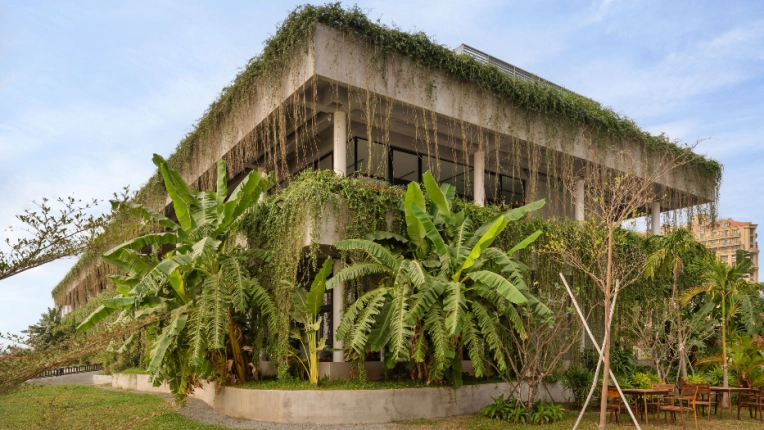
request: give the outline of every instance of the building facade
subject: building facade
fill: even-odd
[[[757,224],[747,221],[737,221],[730,218],[718,220],[715,224],[711,224],[702,217],[695,217],[691,230],[698,241],[715,253],[717,257],[729,264],[735,264],[737,250],[743,250],[749,253],[754,265],[754,272],[751,280],[758,283],[758,259],[759,251],[757,237]]]
[[[543,198],[548,202],[539,215],[545,218],[585,220],[589,215],[586,170],[600,169],[614,176],[626,173],[648,178],[650,169],[661,163],[661,153],[682,150],[637,128],[634,123],[595,102],[552,85],[502,63],[461,55],[429,41],[427,57],[420,55],[421,38],[380,27],[367,35],[365,28],[337,19],[338,12],[325,19],[317,15],[294,15],[282,25],[295,31],[279,31],[259,57],[252,60],[168,160],[195,189],[214,189],[217,178],[216,161],[222,157],[227,162],[230,190],[250,171],[274,172],[280,184],[289,185],[289,178],[307,168],[333,170],[339,175],[359,175],[397,187],[420,179],[428,169],[440,183],[452,183],[460,196],[478,206],[500,202],[513,206]],[[650,208],[654,226],[660,226],[660,213],[714,202],[721,170],[717,163],[699,156],[651,184],[657,197]],[[108,286],[109,269],[97,257],[76,266],[52,293],[58,307],[78,308]],[[325,214],[320,234],[312,234],[306,224],[305,246],[320,245],[329,255],[338,256],[332,245],[339,239],[332,215]],[[173,217],[173,212],[161,183],[155,175],[139,193],[142,203]],[[345,295],[343,285],[332,290],[331,330],[336,331]],[[384,31],[401,42],[382,46],[387,39],[375,36]],[[343,362],[342,350],[334,351],[333,362]],[[296,22],[302,19],[317,19],[311,27]],[[310,27],[308,35],[296,30]],[[335,272],[343,266],[336,260]]]

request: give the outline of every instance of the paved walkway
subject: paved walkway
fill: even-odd
[[[85,372],[51,377],[45,377],[28,380],[26,383],[44,385],[65,385],[69,384],[80,385],[93,385],[93,376],[98,374],[102,371]]]

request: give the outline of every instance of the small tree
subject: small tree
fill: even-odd
[[[530,408],[534,403],[542,381],[560,367],[561,362],[574,345],[581,334],[582,326],[571,306],[569,296],[563,288],[555,286],[539,294],[539,298],[551,311],[543,316],[526,307],[521,309],[521,321],[526,336],[521,336],[511,327],[502,324],[502,336],[505,340],[501,346],[510,368],[517,377],[515,388],[518,393],[514,396],[522,402],[519,395],[521,384],[528,384],[528,394],[526,408]]]
[[[625,160],[626,172],[607,167],[604,160],[600,163],[587,163],[581,172],[581,178],[584,182],[584,200],[578,204],[586,204],[586,221],[582,222],[579,228],[568,228],[560,231],[551,241],[548,251],[561,262],[585,274],[602,292],[602,309],[609,309],[614,296],[619,290],[627,287],[641,277],[645,257],[639,247],[631,246],[627,232],[623,231],[622,226],[627,219],[635,217],[650,203],[662,197],[656,193],[656,185],[672,171],[690,161],[694,156],[691,146],[676,152],[652,153],[655,157],[648,166],[644,163],[637,163],[631,151],[614,147],[602,152],[609,158]],[[604,325],[602,392],[606,392],[609,384],[611,331],[609,323]],[[605,429],[607,417],[607,397],[601,395],[599,429]],[[570,182],[569,186],[571,195],[576,195],[576,184]],[[643,171],[638,175],[632,171],[641,165]]]
[[[698,264],[701,272],[702,285],[686,290],[682,296],[682,304],[686,306],[695,297],[703,295],[706,306],[700,311],[708,314],[719,306],[721,312],[719,321],[722,341],[722,357],[723,381],[724,387],[729,387],[728,368],[727,338],[729,323],[731,316],[740,311],[742,307],[751,305],[751,297],[758,297],[761,293],[763,285],[747,281],[746,277],[752,273],[753,265],[748,253],[742,250],[737,250],[735,265],[730,265],[715,256],[710,256]],[[726,405],[729,399],[725,395],[723,400]]]
[[[703,254],[707,252],[706,248],[697,241],[692,233],[686,229],[677,229],[664,236],[653,236],[648,240],[655,250],[647,258],[644,271],[647,278],[654,279],[659,272],[670,273],[672,281],[672,293],[669,308],[676,320],[675,326],[677,330],[677,353],[679,357],[679,376],[687,378],[687,367],[688,361],[687,352],[684,348],[685,344],[685,336],[690,335],[682,331],[681,313],[679,304],[678,287],[679,279],[683,275],[685,264],[684,258],[688,253]]]

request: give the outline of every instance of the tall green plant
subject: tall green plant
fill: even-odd
[[[122,244],[104,254],[102,259],[125,274],[109,277],[122,296],[106,299],[77,329],[84,332],[112,313],[121,310],[120,320],[131,320],[154,314],[163,316],[151,348],[148,368],[155,384],[167,379],[174,394],[185,394],[189,375],[206,376],[216,370],[221,379],[225,378],[227,357],[232,356],[235,373],[234,380],[242,382],[249,379],[249,370],[241,342],[241,331],[236,320],[246,317],[250,310],[269,319],[273,312],[273,305],[267,293],[247,271],[245,261],[252,257],[268,258],[263,252],[253,251],[244,252],[235,243],[236,227],[242,217],[271,183],[253,170],[229,196],[225,161],[218,160],[217,191],[193,191],[176,171],[170,169],[163,158],[155,154],[153,160],[162,176],[178,221],[139,205],[130,207],[133,215],[160,227],[163,231],[142,236]],[[125,349],[132,340],[132,335],[121,349]]]
[[[516,305],[528,305],[541,314],[549,313],[548,309],[531,295],[522,275],[523,264],[511,258],[514,253],[525,248],[541,234],[537,231],[507,252],[491,247],[493,242],[509,223],[544,205],[543,200],[503,213],[476,230],[464,211],[452,212],[455,188],[447,183],[439,186],[429,171],[424,176],[424,185],[432,205],[428,207],[418,182],[409,184],[403,206],[407,237],[384,233],[371,234],[366,239],[340,241],[334,245],[342,251],[359,251],[367,258],[344,268],[328,282],[327,287],[332,289],[337,283],[368,277],[378,280],[377,287],[366,293],[348,308],[336,335],[346,341],[346,347],[358,354],[384,349],[388,367],[392,367],[399,359],[412,359],[416,365],[411,375],[416,379],[440,380],[447,375],[457,387],[461,384],[461,351],[466,347],[477,377],[485,373],[485,350],[490,351],[499,369],[503,372],[508,367],[500,346],[499,323],[501,318],[506,319],[521,335],[525,336]],[[403,252],[395,252],[380,243],[395,241]]]
[[[293,299],[294,309],[292,313],[292,318],[303,326],[306,342],[302,342],[302,336],[299,337],[308,359],[306,369],[309,376],[309,381],[314,385],[318,385],[318,352],[324,350],[326,343],[326,336],[317,341],[317,334],[323,320],[319,315],[321,308],[324,304],[324,297],[327,279],[332,274],[332,259],[328,258],[314,279],[308,292],[300,287],[293,291]]]
[[[646,278],[655,279],[660,272],[671,274],[672,284],[672,293],[671,310],[676,319],[677,327],[679,327],[678,336],[679,373],[682,378],[687,378],[687,354],[685,350],[685,334],[681,329],[681,314],[678,304],[678,282],[684,271],[685,263],[684,259],[687,254],[705,255],[708,250],[696,240],[692,232],[687,229],[677,229],[664,236],[653,236],[648,240],[648,244],[653,246],[655,250],[647,258],[644,269]]]
[[[682,304],[686,306],[692,299],[702,295],[706,304],[700,312],[711,313],[718,307],[720,308],[720,324],[722,343],[722,358],[723,380],[724,388],[729,386],[728,369],[727,336],[730,317],[740,310],[741,306],[746,306],[751,303],[751,296],[759,297],[761,285],[746,281],[746,277],[752,273],[753,263],[748,253],[738,249],[735,264],[731,265],[714,256],[707,258],[698,264],[701,272],[702,285],[686,290],[682,296]]]

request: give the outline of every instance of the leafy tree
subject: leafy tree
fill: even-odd
[[[677,229],[664,236],[653,236],[648,239],[648,245],[652,245],[655,249],[648,257],[645,263],[645,277],[653,279],[660,273],[670,273],[672,281],[671,312],[675,315],[676,325],[680,328],[677,334],[677,339],[679,362],[679,373],[682,378],[687,378],[687,353],[684,348],[686,334],[681,329],[681,315],[679,307],[678,286],[679,279],[683,274],[685,263],[684,259],[688,254],[703,255],[707,252],[706,248],[697,241],[692,232],[686,229]]]
[[[745,278],[752,273],[753,263],[748,253],[742,250],[737,250],[735,264],[730,265],[715,256],[711,256],[697,264],[701,272],[702,285],[686,290],[682,296],[682,304],[686,305],[696,297],[702,296],[706,305],[700,311],[705,314],[710,313],[719,307],[721,311],[719,318],[722,342],[722,356],[723,381],[724,387],[728,387],[728,368],[727,333],[731,316],[746,309],[752,305],[752,298],[758,299],[762,285],[750,282]],[[725,395],[725,404],[727,399]]]
[[[50,344],[61,338],[65,334],[59,330],[62,320],[61,310],[57,308],[48,308],[41,316],[39,321],[35,324],[29,326],[27,330],[23,330],[22,333],[27,334],[30,345],[42,346]]]
[[[244,265],[250,257],[268,258],[263,251],[243,251],[235,242],[236,226],[247,211],[270,185],[268,179],[263,180],[256,171],[251,172],[229,196],[225,162],[218,160],[217,191],[193,191],[176,171],[172,170],[160,156],[154,155],[153,160],[163,178],[177,218],[177,222],[146,207],[134,205],[131,209],[133,215],[165,227],[165,232],[148,234],[129,241],[105,253],[102,258],[122,271],[125,275],[109,277],[122,296],[108,299],[77,327],[79,331],[87,330],[113,312],[122,310],[119,320],[131,320],[151,315],[166,315],[156,332],[156,338],[151,348],[148,368],[156,385],[166,379],[174,393],[182,395],[188,391],[189,376],[205,377],[215,370],[221,379],[226,378],[228,356],[232,357],[235,374],[228,377],[234,381],[242,382],[249,379],[249,369],[241,341],[242,335],[238,321],[258,314],[272,321],[273,305],[267,293],[249,273]],[[121,349],[125,349],[133,339],[131,335]]]
[[[345,340],[347,348],[359,355],[384,348],[388,368],[401,359],[410,359],[415,363],[412,378],[439,381],[446,375],[458,387],[461,383],[461,352],[465,347],[475,369],[476,376],[482,376],[486,370],[484,352],[488,349],[501,372],[507,368],[499,334],[501,317],[505,319],[521,336],[526,337],[516,305],[530,305],[539,314],[548,314],[548,309],[530,294],[522,275],[522,264],[510,256],[526,247],[540,235],[540,231],[531,235],[507,253],[491,246],[492,242],[509,223],[544,205],[543,200],[507,212],[475,230],[463,211],[456,213],[452,211],[455,188],[447,183],[440,187],[428,171],[424,176],[424,184],[429,198],[433,204],[428,208],[418,182],[409,184],[404,203],[407,237],[380,232],[358,239],[340,241],[334,245],[342,251],[358,251],[366,255],[366,261],[357,262],[344,268],[328,281],[327,287],[332,288],[340,282],[370,277],[378,280],[378,287],[367,292],[347,308],[337,332],[337,337]],[[384,246],[385,242],[396,242],[395,246]]]
[[[79,255],[91,248],[102,244],[108,238],[102,235],[106,226],[121,213],[116,209],[120,203],[126,202],[130,195],[127,187],[121,193],[114,195],[117,205],[109,212],[97,216],[90,213],[101,201],[95,199],[85,203],[73,197],[58,198],[53,205],[49,199],[43,198],[40,203],[34,202],[37,210],[27,210],[15,217],[23,224],[17,228],[9,227],[7,231],[17,231],[23,234],[14,241],[9,238],[5,239],[6,249],[0,248],[0,280],[2,280],[59,259]]]

